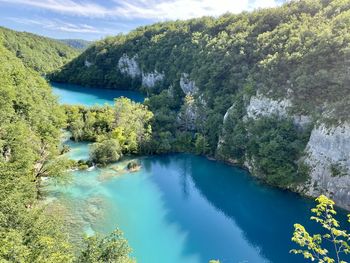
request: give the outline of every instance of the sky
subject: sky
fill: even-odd
[[[243,11],[250,11],[258,8],[273,7],[278,5],[283,0],[98,0],[89,0],[85,1],[81,0],[0,0],[0,25],[14,30],[31,32],[37,34],[59,39],[74,39],[97,40],[107,36],[114,35],[121,33],[126,33],[139,26],[150,24],[155,22],[180,19],[186,19],[204,16],[218,16],[227,12],[235,13],[239,13]]]

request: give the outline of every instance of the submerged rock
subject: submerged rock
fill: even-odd
[[[127,165],[127,170],[132,172],[139,171],[141,169],[141,165],[139,164],[140,163],[134,160],[130,161]]]

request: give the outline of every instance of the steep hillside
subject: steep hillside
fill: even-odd
[[[77,56],[80,52],[77,50],[70,47],[65,44],[55,40],[48,38],[25,32],[19,32],[0,27],[0,38],[2,38],[4,47],[14,54],[18,58],[27,66],[42,74],[49,73],[59,68]]]
[[[312,195],[326,193],[336,200],[338,204],[350,209],[350,154],[349,127],[350,93],[349,87],[350,47],[350,2],[345,0],[305,0],[291,2],[280,7],[235,15],[226,14],[216,19],[208,17],[192,20],[161,23],[139,28],[126,35],[111,37],[94,44],[81,55],[51,77],[56,81],[67,82],[90,86],[130,89],[139,89],[147,93],[150,97],[147,103],[155,113],[154,138],[148,152],[193,151],[202,154],[214,155],[218,158],[246,166],[257,176],[276,186],[288,188]]]
[[[111,256],[119,262],[134,262],[128,259],[129,247],[118,231],[104,238],[92,237],[79,247],[70,240],[67,226],[63,224],[62,211],[47,211],[41,201],[42,193],[42,182],[49,177],[57,182],[61,180],[66,180],[66,172],[71,163],[61,155],[59,147],[61,135],[61,129],[66,124],[64,112],[46,81],[37,73],[18,58],[2,44],[7,42],[0,36],[0,182],[0,262],[96,262],[95,258],[107,262]]]
[[[60,39],[58,41],[63,43],[75,49],[82,50],[86,49],[92,42],[90,41],[79,39]]]
[[[0,261],[7,262],[41,262],[45,260],[51,262],[70,261],[73,255],[69,245],[66,241],[66,236],[60,226],[55,219],[42,213],[37,201],[41,170],[48,175],[51,172],[49,162],[53,162],[60,136],[60,128],[63,124],[63,113],[45,80],[32,70],[25,67],[22,62],[0,44],[0,167]],[[56,246],[50,246],[50,242],[55,242]],[[55,170],[58,176],[59,170]]]

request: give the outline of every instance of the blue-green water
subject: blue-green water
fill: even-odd
[[[174,154],[139,158],[143,168],[139,172],[129,173],[124,169],[128,161],[122,161],[103,169],[94,169],[90,171],[73,171],[74,183],[66,187],[59,187],[52,191],[52,196],[69,203],[85,232],[91,234],[96,232],[107,233],[118,227],[123,231],[133,250],[133,256],[141,263],[176,263],[181,262],[198,263],[207,262],[211,259],[219,259],[223,262],[306,262],[299,256],[288,254],[294,246],[290,240],[295,222],[301,223],[314,231],[315,227],[308,219],[311,215],[310,211],[314,203],[295,194],[268,187],[255,180],[244,170],[201,157],[188,154]],[[70,144],[73,150],[71,157],[76,160],[81,156],[87,156],[88,153],[80,148],[81,144]],[[341,214],[342,222],[345,222],[345,217]],[[78,147],[81,151],[75,151]]]
[[[257,181],[244,170],[187,153],[138,158],[142,165],[141,171],[130,173],[125,170],[128,160],[111,165],[106,168],[72,172],[73,182],[67,186],[50,186],[51,200],[67,207],[69,218],[68,227],[88,234],[99,233],[108,233],[118,226],[123,231],[133,250],[133,255],[140,263],[200,263],[207,262],[211,259],[220,259],[221,263],[252,262],[280,262],[284,263],[305,262],[300,255],[291,255],[288,251],[296,246],[290,241],[294,223],[301,223],[314,233],[318,230],[309,219],[314,202],[292,193],[267,186]],[[66,155],[73,160],[88,159],[88,144],[67,141],[72,151]],[[341,224],[346,227],[345,213],[340,213]],[[90,98],[84,104],[91,104]]]
[[[89,88],[75,85],[56,83],[51,83],[52,88],[54,93],[59,96],[59,101],[63,104],[79,104],[88,106],[92,106],[97,104],[102,105],[106,103],[112,105],[114,102],[114,98],[122,97],[126,97],[131,99],[137,102],[144,102],[144,96],[140,93],[135,91],[119,90],[111,89]]]

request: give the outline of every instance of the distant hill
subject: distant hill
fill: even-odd
[[[48,73],[56,70],[74,58],[80,53],[78,50],[58,41],[30,33],[11,30],[0,26],[0,41],[6,49],[13,53],[18,58],[27,66],[42,74]]]
[[[94,42],[80,39],[61,39],[57,41],[59,41],[71,47],[79,50],[83,50],[87,48],[87,47]]]

